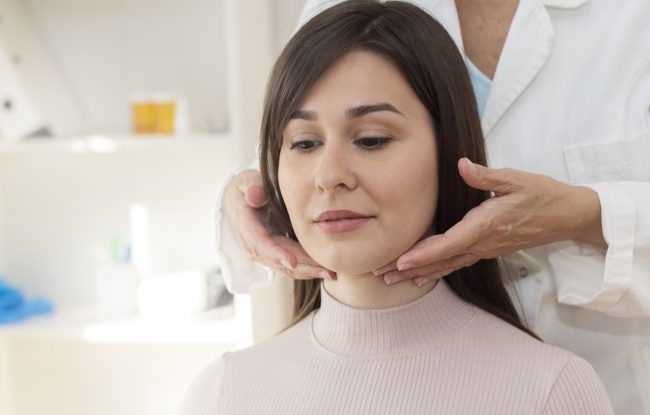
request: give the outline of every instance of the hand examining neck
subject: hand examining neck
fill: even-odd
[[[361,309],[378,309],[395,307],[412,302],[426,294],[435,287],[437,280],[418,287],[410,281],[404,281],[391,285],[387,285],[382,278],[375,276],[372,272],[358,275],[350,275],[342,273],[337,273],[337,280],[325,280],[323,283],[325,288],[330,295],[342,303],[351,307]]]

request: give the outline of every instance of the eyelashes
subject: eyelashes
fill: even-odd
[[[360,148],[367,151],[375,151],[384,148],[392,141],[392,137],[365,137],[354,140],[354,144]],[[309,153],[324,144],[318,140],[301,140],[291,143],[290,149],[303,153]]]
[[[380,149],[386,146],[392,139],[389,137],[367,137],[361,138],[354,141],[357,145],[363,148],[371,151]]]
[[[322,145],[318,142],[313,140],[302,140],[291,143],[290,148],[292,150],[296,150],[299,152],[310,152],[316,148],[316,147]]]

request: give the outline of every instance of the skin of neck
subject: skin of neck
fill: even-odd
[[[410,303],[425,295],[435,287],[437,280],[429,282],[418,288],[411,280],[405,280],[388,286],[381,276],[375,276],[372,272],[368,273],[353,275],[342,273],[337,273],[337,280],[323,280],[324,287],[331,296],[340,302],[348,306],[359,309],[374,309],[391,308]]]

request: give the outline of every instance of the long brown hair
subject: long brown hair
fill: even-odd
[[[467,186],[458,174],[457,163],[460,158],[467,157],[477,163],[486,164],[484,142],[475,100],[465,64],[454,42],[444,28],[430,15],[414,5],[398,1],[350,0],[327,9],[308,21],[289,41],[275,64],[268,84],[261,129],[260,166],[265,189],[270,199],[267,209],[268,221],[274,231],[297,240],[278,183],[278,165],[284,130],[291,114],[295,111],[324,72],[348,52],[358,50],[374,52],[393,62],[407,80],[432,117],[438,152],[439,192],[445,196],[438,199],[433,233],[442,234],[464,217],[466,213],[490,197],[487,193]],[[504,286],[496,259],[483,260],[453,273],[443,279],[460,298],[481,308],[535,337],[522,323]],[[320,280],[294,280],[293,325],[320,306]]]

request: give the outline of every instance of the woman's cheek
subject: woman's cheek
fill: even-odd
[[[301,175],[290,168],[285,167],[278,170],[278,177],[281,194],[288,212],[291,223],[294,230],[299,237],[303,232],[302,215],[304,214],[307,204],[306,195],[304,193],[305,184],[300,182]]]

